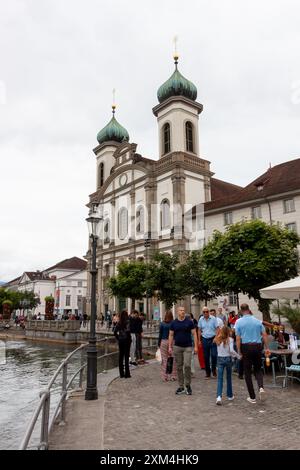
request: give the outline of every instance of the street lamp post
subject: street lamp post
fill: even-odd
[[[146,262],[149,263],[149,249],[151,245],[151,234],[152,233],[148,232],[147,237],[144,242],[144,246],[146,249]],[[147,288],[146,291],[146,302],[147,318],[148,322],[151,318],[150,319],[149,307],[149,293]]]
[[[98,399],[97,380],[97,358],[96,335],[96,277],[97,273],[96,264],[96,258],[97,242],[98,238],[97,233],[97,229],[100,218],[98,214],[94,213],[86,219],[88,224],[91,241],[92,261],[90,272],[91,276],[91,307],[90,326],[89,343],[87,349],[87,384],[85,394],[85,400],[94,400]]]

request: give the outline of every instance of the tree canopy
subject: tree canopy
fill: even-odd
[[[147,270],[147,265],[143,262],[135,260],[128,261],[122,261],[118,266],[118,273],[114,276],[109,279],[107,285],[111,295],[119,297],[128,298],[132,299],[133,308],[135,304],[135,300],[142,299],[145,294],[146,287],[145,283]]]
[[[40,299],[37,297],[33,291],[26,291],[22,292],[9,290],[4,288],[0,288],[0,311],[2,308],[3,301],[8,300],[12,302],[11,306],[12,310],[27,308],[28,309],[32,309],[36,307],[40,303]]]
[[[269,225],[259,219],[247,222],[240,222],[229,226],[224,234],[216,230],[212,238],[203,249],[203,260],[205,264],[204,280],[210,290],[214,291],[219,289],[223,294],[232,291],[236,293],[241,292],[256,300],[265,320],[270,320],[269,307],[270,301],[261,298],[259,290],[266,286],[284,281],[297,275],[298,263],[298,255],[297,246],[300,241],[299,237],[296,233],[278,225]]]
[[[148,290],[153,296],[153,294],[157,295],[158,299],[164,303],[167,309],[171,308],[174,303],[185,296],[184,292],[183,292],[178,269],[179,265],[179,257],[178,253],[170,254],[156,251],[154,254],[149,264],[146,285]]]
[[[198,300],[204,300],[206,303],[209,299],[213,298],[216,293],[210,292],[207,284],[204,277],[205,266],[203,260],[202,252],[198,250],[194,250],[196,251],[187,252],[182,263],[178,267],[178,282],[181,291],[184,296],[189,295]]]

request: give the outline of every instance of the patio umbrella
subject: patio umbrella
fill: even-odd
[[[261,297],[267,299],[300,299],[300,276],[277,284],[275,284],[267,287],[260,290]]]

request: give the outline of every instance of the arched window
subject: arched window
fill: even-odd
[[[104,277],[109,277],[109,264],[105,264],[104,267]]]
[[[167,123],[163,126],[163,154],[169,153],[171,150],[170,130],[170,125],[171,124]]]
[[[189,152],[194,152],[193,133],[193,127],[192,123],[188,121],[185,125],[186,135],[186,150]]]
[[[110,241],[110,223],[109,219],[106,219],[104,222],[104,243],[109,243]]]
[[[144,233],[145,221],[145,213],[144,208],[143,206],[139,206],[137,209],[136,214],[136,233],[138,234],[142,234]]]
[[[119,238],[120,240],[124,240],[126,237],[128,233],[128,213],[127,208],[123,207],[119,210],[118,225],[118,230]]]
[[[160,211],[161,219],[161,227],[162,231],[164,229],[170,228],[171,217],[170,216],[170,203],[168,199],[164,199],[161,203]]]
[[[100,163],[99,168],[99,187],[102,187],[104,183],[104,163],[102,163],[104,162]]]

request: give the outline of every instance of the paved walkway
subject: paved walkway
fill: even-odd
[[[98,402],[81,402],[81,418],[75,413],[72,418],[73,423],[64,430],[64,437],[73,443],[71,447],[52,445],[52,448],[89,448],[110,450],[117,449],[154,449],[158,450],[181,449],[299,449],[300,417],[300,388],[297,383],[290,389],[267,388],[268,400],[263,404],[259,402],[254,406],[246,401],[247,393],[244,382],[234,376],[233,382],[236,399],[232,402],[224,401],[224,405],[220,407],[215,406],[216,379],[204,380],[204,372],[197,367],[196,374],[192,384],[193,396],[176,396],[175,391],[177,386],[176,382],[164,383],[160,380],[159,366],[155,361],[132,370],[132,379],[116,379],[111,382],[106,391]],[[78,447],[77,435],[82,437]],[[73,434],[76,428],[78,434]],[[266,383],[270,383],[270,376]]]

